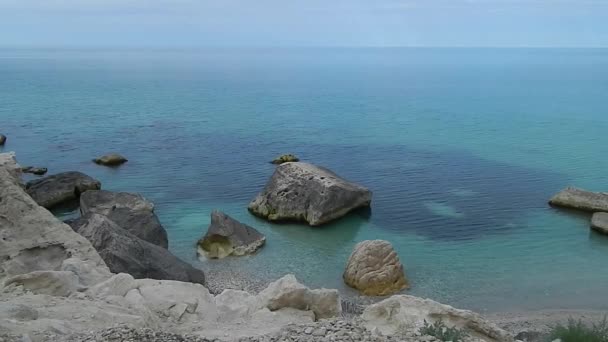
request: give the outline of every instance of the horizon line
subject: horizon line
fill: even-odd
[[[122,49],[148,49],[169,50],[192,49],[292,49],[305,48],[330,49],[334,48],[349,49],[383,49],[416,48],[441,49],[608,49],[608,46],[558,46],[510,45],[501,46],[479,45],[36,45],[26,45],[6,45],[0,44],[0,49],[100,49]]]

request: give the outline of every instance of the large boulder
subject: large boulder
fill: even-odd
[[[569,187],[561,191],[551,198],[549,202],[551,205],[576,209],[589,212],[608,211],[608,193],[598,192],[592,192],[573,187]]]
[[[599,213],[594,213],[591,220],[591,228],[596,231],[603,234],[608,234],[608,213],[602,212],[597,212]]]
[[[481,339],[485,341],[510,342],[514,340],[511,335],[494,324],[485,320],[479,315],[470,311],[457,309],[431,300],[405,295],[395,295],[378,303],[368,306],[364,311],[361,317],[366,327],[371,330],[376,330],[385,335],[394,335],[402,331],[417,331],[427,322],[432,324],[440,320],[447,326],[465,330],[472,337]]]
[[[263,246],[266,240],[265,236],[260,233],[255,229],[247,225],[240,223],[224,213],[214,210],[211,214],[211,222],[204,237],[199,240],[199,251],[209,258],[223,258],[230,255],[240,256],[253,253]]]
[[[114,223],[109,217],[95,213],[89,213],[84,216],[70,223],[73,229],[88,240],[94,247],[113,273],[127,273],[136,278],[166,279],[205,284],[204,273],[181,260],[173,255],[166,249],[143,240]]]
[[[64,172],[28,182],[26,186],[27,193],[40,205],[49,209],[61,204],[76,200],[85,192],[91,190],[97,190],[101,188],[101,184],[99,181],[79,172]]]
[[[92,160],[97,164],[107,166],[117,166],[122,164],[128,161],[126,158],[119,154],[113,153],[111,153]]]
[[[134,235],[148,242],[155,244],[164,248],[168,248],[168,240],[167,233],[154,212],[154,205],[139,194],[128,193],[124,192],[114,192],[99,190],[101,191],[89,191],[82,195],[80,199],[80,206],[81,214],[84,216],[90,213],[96,213],[106,216],[117,225]]]
[[[396,252],[388,241],[380,240],[368,240],[358,243],[355,247],[348,261],[343,277],[346,284],[360,291],[366,295],[380,296],[389,295],[400,291],[408,287],[403,267]]]
[[[290,162],[279,165],[261,193],[250,203],[248,208],[250,212],[260,217],[273,221],[291,220],[308,222],[312,226],[320,225],[341,217],[356,208],[369,206],[372,198],[372,192],[359,185],[352,183],[341,178],[330,170],[307,163],[297,162]]]
[[[290,308],[300,310],[309,310],[314,312],[316,319],[329,318],[339,316],[342,311],[341,302],[338,291],[333,289],[316,289],[312,290],[298,282],[294,275],[289,274],[278,280],[268,285],[269,286],[258,294],[257,304],[258,308],[267,308],[272,311],[274,311],[285,308]]]

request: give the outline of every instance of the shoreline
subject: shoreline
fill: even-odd
[[[565,324],[570,318],[582,321],[589,324],[601,321],[604,317],[608,317],[608,310],[588,309],[533,309],[529,310],[507,310],[483,312],[472,310],[509,332],[515,335],[523,331],[546,332],[552,326],[559,324]],[[225,289],[233,289],[242,290],[252,293],[258,293],[276,279],[260,279],[242,270],[222,270],[212,267],[204,268],[205,274],[209,275],[207,287],[211,293],[218,294]],[[388,297],[374,297],[359,295],[349,295],[339,290],[343,309],[343,317],[351,317],[359,315],[367,305],[373,304],[383,300]],[[408,295],[407,292],[401,294]]]

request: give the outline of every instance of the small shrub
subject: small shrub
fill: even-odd
[[[427,335],[432,336],[442,341],[462,342],[469,335],[463,329],[459,329],[455,327],[449,327],[445,325],[441,319],[432,324],[428,323],[425,319],[424,326],[418,330],[423,335]]]
[[[549,336],[548,341],[552,341],[559,338],[563,342],[608,342],[608,322],[606,317],[599,323],[591,326],[585,325],[581,320],[575,321],[573,318],[569,319],[567,325],[558,324],[551,329]]]

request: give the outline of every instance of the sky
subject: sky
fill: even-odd
[[[195,47],[218,46],[376,46],[553,47],[608,47],[608,0],[159,0],[0,0],[0,46],[85,47]]]

